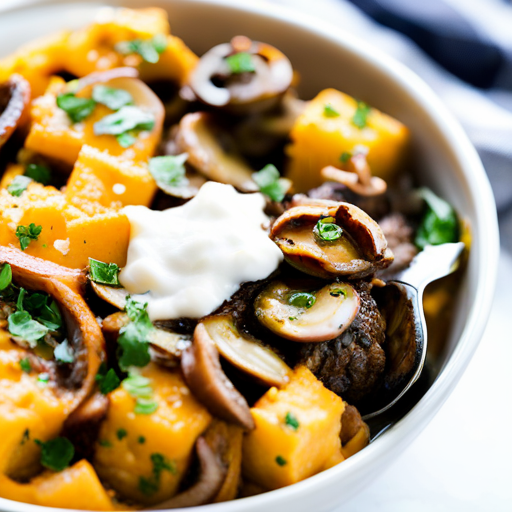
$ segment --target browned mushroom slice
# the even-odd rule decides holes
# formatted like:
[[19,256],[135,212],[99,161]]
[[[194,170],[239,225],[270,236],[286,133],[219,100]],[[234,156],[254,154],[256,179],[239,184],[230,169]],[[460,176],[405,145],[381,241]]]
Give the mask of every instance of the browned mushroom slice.
[[80,271],[66,268],[56,264],[26,254],[20,250],[6,247],[0,247],[0,263],[9,263],[12,270],[13,280],[16,284],[30,290],[42,291],[48,293],[59,305],[67,330],[67,338],[74,355],[74,361],[71,372],[63,375],[57,375],[59,380],[59,386],[69,403],[69,411],[73,410],[89,396],[94,388],[95,378],[101,362],[105,360],[105,351],[103,335],[97,321],[81,295],[86,281],[85,275]]
[[121,310],[124,310],[129,293],[126,289],[105,285],[99,284],[93,281],[89,281],[94,292],[102,299],[108,303]]
[[220,490],[226,475],[226,468],[219,459],[217,455],[204,438],[200,436],[196,443],[196,449],[200,464],[199,475],[197,482],[186,490],[172,498],[148,509],[152,510],[175,509],[203,505],[210,502]]
[[349,203],[340,203],[330,206],[312,205],[298,206],[290,209],[277,219],[272,228],[271,237],[280,248],[289,263],[305,273],[326,279],[341,276],[352,278],[364,277],[390,265],[393,260],[392,252],[388,249],[386,240],[378,224],[361,209]]
[[181,366],[187,384],[197,399],[201,401],[213,415],[247,429],[254,429],[254,422],[249,407],[245,399],[236,389],[224,373],[219,362],[219,354],[204,325],[200,323],[196,326],[192,345],[183,352],[181,359]]
[[203,55],[190,77],[190,86],[197,97],[206,104],[216,107],[222,107],[236,113],[250,113],[259,112],[270,108],[275,105],[290,86],[293,78],[293,70],[290,62],[285,55],[273,46],[259,42],[254,42],[243,36],[237,36],[227,43],[216,46]]
[[281,337],[298,342],[319,342],[331,340],[339,336],[349,327],[359,311],[359,296],[350,284],[342,283],[333,283],[326,286],[317,291],[310,286],[287,284],[281,281],[277,281],[272,283],[260,293],[255,302],[255,313],[260,323]]
[[0,84],[0,149],[11,136],[16,128],[22,121],[30,100],[30,84],[21,76],[14,73],[7,82]]
[[254,190],[255,186],[251,179],[253,171],[239,154],[235,150],[227,151],[220,141],[229,139],[229,135],[216,125],[213,118],[210,114],[202,112],[196,112],[184,116],[180,122],[176,142],[181,151],[188,153],[188,163],[204,176],[214,181],[232,185],[241,190],[248,191]]
[[288,381],[292,370],[273,351],[254,340],[243,337],[236,327],[230,315],[218,315],[207,317],[202,322],[208,334],[222,356],[236,367],[252,376],[262,383],[271,386],[284,386]]

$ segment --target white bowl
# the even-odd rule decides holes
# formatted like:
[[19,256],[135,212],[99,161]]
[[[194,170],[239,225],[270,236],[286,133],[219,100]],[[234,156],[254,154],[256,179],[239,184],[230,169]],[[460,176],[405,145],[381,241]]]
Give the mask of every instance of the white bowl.
[[[301,75],[300,97],[310,98],[323,88],[334,87],[360,98],[399,119],[411,129],[415,156],[420,182],[431,187],[452,203],[471,225],[473,241],[468,267],[457,300],[457,308],[446,349],[439,359],[439,375],[427,393],[407,415],[372,444],[340,465],[292,486],[250,498],[186,510],[193,512],[242,512],[327,511],[356,494],[383,471],[427,425],[453,390],[469,362],[481,338],[488,316],[493,295],[499,251],[498,232],[495,204],[488,180],[475,150],[461,128],[429,87],[412,72],[377,49],[337,28],[289,10],[259,1],[212,0],[128,0],[121,2],[111,1],[106,3],[131,7],[160,6],[169,10],[172,32],[183,38],[192,49],[201,54],[212,46],[240,34],[275,45],[287,55]],[[62,28],[78,28],[93,19],[96,8],[105,3],[50,0],[7,0],[0,8],[0,51],[2,55],[9,53],[26,41]],[[8,512],[49,512],[41,507],[0,499],[0,510]]]

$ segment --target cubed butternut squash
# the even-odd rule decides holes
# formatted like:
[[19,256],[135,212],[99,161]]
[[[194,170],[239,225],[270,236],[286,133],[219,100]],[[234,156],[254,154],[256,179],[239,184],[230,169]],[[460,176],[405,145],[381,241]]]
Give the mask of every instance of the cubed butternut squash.
[[[190,393],[179,371],[166,369],[150,363],[140,374],[149,379],[153,391],[153,399],[159,406],[152,414],[137,414],[133,411],[137,400],[121,387],[110,394],[110,406],[108,414],[101,427],[94,460],[94,464],[101,478],[124,497],[147,504],[153,504],[172,497],[176,492],[189,466],[197,437],[206,429],[211,420],[210,414]],[[160,471],[154,466],[160,462]]]
[[102,151],[84,144],[81,150],[67,184],[65,196],[69,204],[78,205],[84,200],[89,201],[95,201],[106,207],[117,207],[129,205],[140,205],[149,206],[157,189],[156,183],[146,165],[137,163],[120,157],[114,157],[106,151]]
[[[292,143],[287,147],[287,153],[290,158],[285,174],[287,178],[292,179],[296,191],[303,192],[320,185],[322,181],[320,174],[321,169],[328,165],[342,168],[341,157],[343,153],[352,153],[367,150],[367,160],[373,174],[387,181],[392,180],[398,171],[406,150],[409,134],[407,128],[397,120],[373,108],[365,116],[366,120],[361,128],[353,121],[359,103],[354,98],[334,89],[326,89],[321,92],[306,106],[305,110],[295,123],[290,135]],[[326,105],[330,107],[328,115],[325,110]]]
[[89,257],[102,261],[116,263],[121,266],[125,264],[129,240],[130,226],[127,216],[117,211],[106,208],[97,203],[85,201],[70,205],[63,194],[52,187],[44,187],[37,183],[31,183],[19,198],[12,196],[4,189],[0,191],[0,245],[20,247],[20,243],[16,235],[17,226],[28,226],[32,223],[42,226],[42,230],[36,241],[32,240],[26,249],[26,253],[72,268],[86,268]]
[[13,163],[7,165],[6,169],[0,180],[0,189],[6,189],[11,183],[16,176],[24,174],[24,166],[17,164],[11,164]]
[[257,428],[247,434],[243,443],[243,473],[246,478],[268,489],[275,489],[298,482],[324,469],[332,459],[343,460],[339,456],[341,445],[340,437],[341,421],[344,405],[340,397],[329,391],[305,366],[299,366],[295,370],[288,384],[280,389],[272,388],[250,409]]

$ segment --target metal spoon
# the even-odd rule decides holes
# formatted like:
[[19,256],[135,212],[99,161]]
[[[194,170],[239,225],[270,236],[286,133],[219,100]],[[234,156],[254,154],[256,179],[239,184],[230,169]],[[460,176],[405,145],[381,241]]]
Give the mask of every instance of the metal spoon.
[[371,396],[372,413],[363,409],[365,421],[380,415],[397,403],[418,379],[423,369],[427,351],[427,329],[422,304],[423,292],[428,284],[455,271],[458,267],[460,257],[465,245],[460,242],[427,247],[414,258],[409,267],[393,276],[393,279],[387,282],[387,286],[377,292],[381,295],[377,299],[385,310],[388,325],[386,334],[388,339],[387,362],[387,369],[383,384],[377,393]]

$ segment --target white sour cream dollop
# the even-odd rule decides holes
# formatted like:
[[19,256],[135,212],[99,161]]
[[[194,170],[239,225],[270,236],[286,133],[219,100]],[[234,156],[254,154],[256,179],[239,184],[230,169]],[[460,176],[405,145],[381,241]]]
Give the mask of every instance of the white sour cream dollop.
[[261,194],[240,194],[232,186],[208,181],[193,199],[184,205],[162,211],[154,211],[142,206],[127,206],[122,210],[130,220],[131,231],[127,262],[119,277],[121,283],[135,299],[147,303],[150,320],[170,319],[184,317],[199,318],[212,312],[239,289],[241,283],[267,278],[283,260],[282,251],[269,239],[267,231],[269,219],[263,212],[265,201]]

